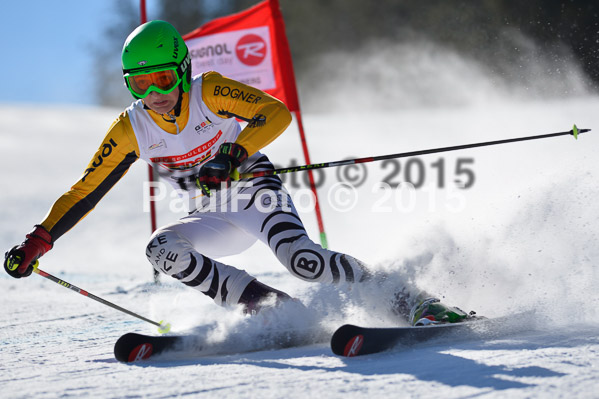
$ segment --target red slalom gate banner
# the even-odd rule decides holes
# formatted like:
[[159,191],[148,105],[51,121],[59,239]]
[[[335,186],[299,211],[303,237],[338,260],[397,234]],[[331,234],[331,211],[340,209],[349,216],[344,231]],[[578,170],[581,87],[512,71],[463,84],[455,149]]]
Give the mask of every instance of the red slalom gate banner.
[[[286,35],[284,22],[278,0],[265,0],[244,11],[210,21],[191,32],[183,36],[191,54],[192,70],[194,75],[209,71],[216,71],[230,78],[265,91],[285,103],[289,110],[295,114],[300,135],[305,160],[307,164],[311,163],[302,122],[291,55]],[[308,170],[309,181],[315,200],[315,208],[321,243],[326,249],[328,245],[312,171]]]
[[190,51],[194,75],[207,71],[216,71],[228,77],[264,91],[283,101],[292,112],[299,111],[299,105],[291,56],[285,32],[284,22],[277,0],[266,0],[244,11],[210,21],[197,29],[183,36]]

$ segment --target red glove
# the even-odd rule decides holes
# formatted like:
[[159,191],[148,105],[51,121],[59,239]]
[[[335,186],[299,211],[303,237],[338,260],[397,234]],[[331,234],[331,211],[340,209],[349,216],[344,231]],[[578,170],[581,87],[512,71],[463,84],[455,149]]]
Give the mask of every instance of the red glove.
[[47,230],[40,225],[36,225],[33,231],[26,235],[25,241],[19,245],[14,247],[5,254],[4,268],[8,274],[15,278],[27,277],[33,272],[33,265],[38,258],[42,256],[53,247],[52,238]]
[[210,196],[210,189],[220,189],[222,183],[226,183],[228,188],[231,180],[229,175],[235,168],[239,167],[241,163],[247,159],[248,154],[244,147],[235,143],[223,143],[219,148],[218,153],[214,158],[203,165],[196,179],[196,184],[202,191],[205,195]]

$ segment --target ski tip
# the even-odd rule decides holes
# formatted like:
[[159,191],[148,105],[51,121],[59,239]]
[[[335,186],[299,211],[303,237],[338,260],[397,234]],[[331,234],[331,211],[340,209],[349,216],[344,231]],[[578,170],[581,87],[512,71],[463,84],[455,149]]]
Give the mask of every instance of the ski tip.
[[360,327],[346,324],[338,328],[331,337],[331,348],[333,353],[340,356],[350,357],[357,356],[361,354],[362,345],[364,344],[365,338],[361,331]]
[[140,335],[133,333],[127,333],[119,338],[115,344],[114,351],[115,358],[120,362],[129,363],[147,359],[153,354],[153,345],[148,342],[138,342]]

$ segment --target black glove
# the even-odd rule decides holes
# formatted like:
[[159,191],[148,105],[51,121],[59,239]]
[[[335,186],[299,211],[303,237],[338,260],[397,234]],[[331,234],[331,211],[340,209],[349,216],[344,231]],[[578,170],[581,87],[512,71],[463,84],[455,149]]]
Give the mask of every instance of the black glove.
[[40,225],[36,225],[33,231],[26,235],[25,241],[19,245],[14,247],[9,251],[5,253],[4,270],[11,276],[15,278],[27,277],[33,272],[33,266],[39,257],[40,257],[50,250],[53,246],[51,237],[47,230]]
[[212,188],[217,190],[222,187],[222,183],[226,183],[227,188],[231,181],[230,174],[235,168],[239,167],[241,163],[247,159],[248,155],[247,151],[241,145],[234,143],[223,143],[219,148],[217,155],[214,158],[203,165],[196,179],[196,184],[202,191],[205,195],[210,196]]

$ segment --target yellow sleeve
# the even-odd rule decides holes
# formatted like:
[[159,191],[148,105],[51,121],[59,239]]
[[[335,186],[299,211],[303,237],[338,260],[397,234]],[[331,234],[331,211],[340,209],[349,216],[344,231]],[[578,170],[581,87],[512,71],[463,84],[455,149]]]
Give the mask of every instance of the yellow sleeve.
[[74,226],[89,213],[104,196],[126,173],[130,166],[139,158],[139,148],[127,114],[123,112],[113,123],[98,150],[88,165],[80,179],[74,184],[70,190],[57,199],[41,224],[50,234],[54,242]]
[[203,101],[212,112],[224,118],[235,117],[248,122],[247,126],[242,130],[236,141],[245,148],[250,156],[273,141],[287,128],[291,121],[291,114],[285,105],[279,100],[260,90],[222,76],[216,72],[203,73],[202,92]]

